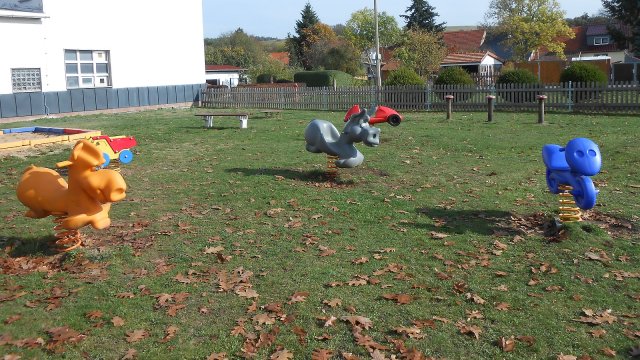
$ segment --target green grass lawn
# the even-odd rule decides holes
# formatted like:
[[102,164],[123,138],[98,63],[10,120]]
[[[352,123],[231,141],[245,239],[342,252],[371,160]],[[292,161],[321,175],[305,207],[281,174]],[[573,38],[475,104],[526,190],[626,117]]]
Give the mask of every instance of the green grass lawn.
[[[495,113],[493,123],[486,123],[486,113],[457,113],[447,122],[443,113],[405,113],[406,120],[396,128],[381,123],[381,145],[375,149],[358,145],[366,160],[356,169],[340,169],[337,183],[325,181],[326,156],[305,151],[303,130],[311,118],[329,119],[341,130],[343,112],[285,111],[281,120],[251,116],[248,129],[240,129],[236,119],[215,119],[215,129],[204,129],[194,110],[161,110],[138,113],[70,117],[4,124],[3,128],[31,125],[97,129],[108,135],[134,135],[138,141],[133,162],[120,169],[128,185],[127,199],[111,206],[112,227],[99,231],[84,227],[85,247],[59,255],[48,246],[53,234],[52,218],[34,220],[22,216],[26,209],[14,194],[22,170],[31,164],[52,168],[69,155],[69,145],[33,149],[32,157],[0,157],[0,246],[0,353],[32,358],[107,359],[215,359],[252,357],[256,359],[424,359],[555,359],[560,355],[627,358],[640,345],[639,226],[640,159],[637,117],[547,114],[545,126],[537,124],[537,113]],[[558,198],[547,191],[541,148],[546,143],[565,144],[574,137],[588,137],[599,144],[603,158],[602,172],[592,178],[600,191],[596,208],[585,214],[586,222],[570,224],[557,233],[548,229],[558,208]]]

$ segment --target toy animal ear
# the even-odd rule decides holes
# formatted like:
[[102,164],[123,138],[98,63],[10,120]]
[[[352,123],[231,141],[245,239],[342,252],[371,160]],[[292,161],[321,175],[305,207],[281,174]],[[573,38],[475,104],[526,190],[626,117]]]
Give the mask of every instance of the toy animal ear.
[[78,141],[74,147],[73,147],[70,158],[71,161],[77,161],[83,150],[82,150],[84,145],[83,141]]

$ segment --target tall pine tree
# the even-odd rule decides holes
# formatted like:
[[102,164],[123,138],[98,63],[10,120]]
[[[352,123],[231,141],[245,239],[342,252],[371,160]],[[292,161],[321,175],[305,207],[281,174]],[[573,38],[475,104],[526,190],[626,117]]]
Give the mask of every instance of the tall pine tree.
[[296,22],[296,28],[295,26],[296,35],[294,36],[289,35],[287,41],[290,57],[290,62],[293,64],[300,64],[304,69],[309,70],[312,68],[306,52],[306,45],[308,42],[307,35],[308,31],[304,31],[319,23],[319,19],[309,2],[307,2],[301,13],[301,19]]
[[622,31],[616,26],[609,26],[609,31],[613,36],[616,41],[622,43],[627,42],[632,44],[634,54],[640,57],[640,1],[636,0],[602,0],[603,7],[604,7],[607,14],[612,18],[617,20],[630,27],[630,33]]
[[425,30],[429,32],[442,33],[445,29],[446,22],[438,23],[437,24],[435,18],[439,15],[434,10],[436,9],[425,0],[412,0],[412,4],[405,10],[408,15],[399,15],[406,20],[406,29],[416,29]]

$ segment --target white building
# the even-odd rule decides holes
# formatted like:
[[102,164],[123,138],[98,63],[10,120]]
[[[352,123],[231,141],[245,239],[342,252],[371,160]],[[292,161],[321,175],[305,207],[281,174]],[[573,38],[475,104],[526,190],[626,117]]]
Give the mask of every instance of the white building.
[[[0,0],[0,117],[37,115],[39,102],[44,101],[46,114],[57,105],[61,114],[67,110],[66,98],[77,98],[70,111],[83,111],[78,105],[78,94],[82,93],[83,102],[88,102],[88,110],[119,107],[152,105],[156,103],[190,102],[193,88],[206,83],[202,68],[204,61],[202,0],[182,0],[178,2],[146,0]],[[37,104],[30,115],[24,107],[26,95]],[[59,104],[52,104],[54,98]]]
[[241,75],[246,69],[230,65],[206,65],[205,70],[206,82],[210,85],[224,85],[230,87],[235,87],[239,84],[241,79]]

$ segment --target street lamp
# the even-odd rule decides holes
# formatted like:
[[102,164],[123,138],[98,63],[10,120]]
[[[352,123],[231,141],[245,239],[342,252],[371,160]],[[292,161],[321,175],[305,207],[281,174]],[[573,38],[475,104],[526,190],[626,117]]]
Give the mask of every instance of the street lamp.
[[374,12],[375,34],[375,42],[376,50],[375,48],[376,66],[376,83],[378,88],[381,87],[381,60],[380,51],[378,22],[377,1],[378,0],[374,0]]

